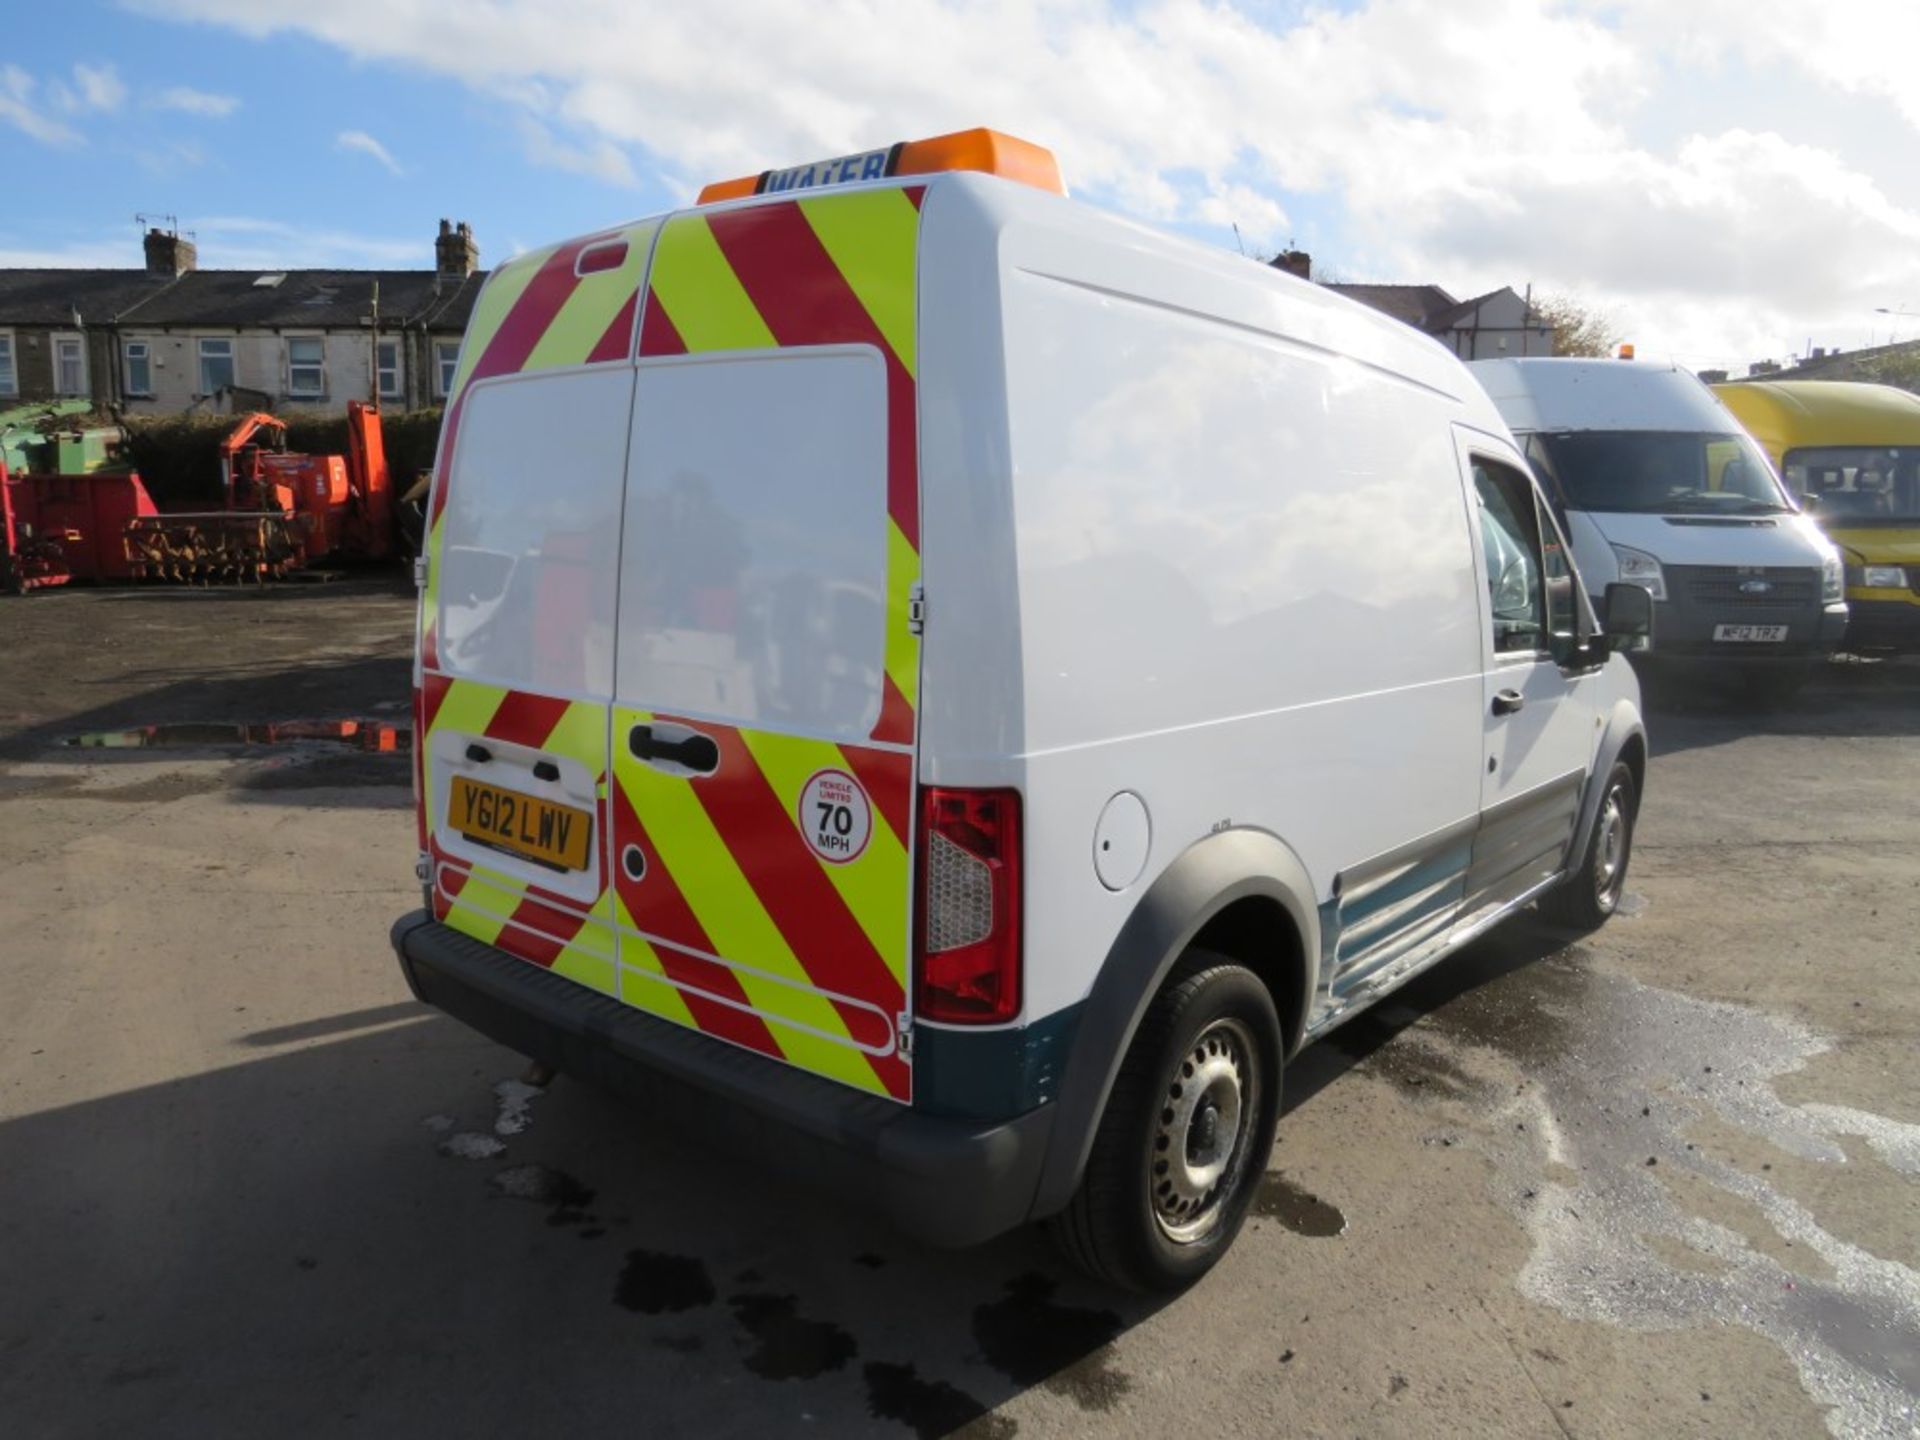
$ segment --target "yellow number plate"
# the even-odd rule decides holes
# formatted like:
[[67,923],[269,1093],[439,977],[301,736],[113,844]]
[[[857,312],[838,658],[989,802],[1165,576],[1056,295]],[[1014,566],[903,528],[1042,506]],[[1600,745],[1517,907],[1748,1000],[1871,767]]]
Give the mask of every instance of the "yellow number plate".
[[585,870],[590,853],[592,819],[589,812],[455,775],[451,792],[449,822],[463,836],[558,869]]

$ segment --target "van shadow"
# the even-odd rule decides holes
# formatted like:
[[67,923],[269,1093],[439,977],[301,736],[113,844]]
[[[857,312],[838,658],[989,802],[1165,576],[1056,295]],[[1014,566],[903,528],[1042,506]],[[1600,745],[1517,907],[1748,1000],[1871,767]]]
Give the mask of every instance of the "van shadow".
[[[1012,1435],[1014,1423],[991,1409],[1028,1388],[1043,1387],[1095,1426],[1135,1387],[1110,1342],[1158,1308],[1105,1295],[1065,1272],[1031,1230],[963,1254],[933,1251],[565,1078],[525,1102],[525,1129],[513,1132],[519,1059],[419,1005],[397,1003],[258,1032],[236,1023],[223,1069],[0,1122],[0,1238],[10,1263],[0,1302],[0,1409],[15,1434],[532,1433],[615,1425],[642,1433],[760,1436],[791,1431],[805,1414],[818,1434]],[[49,1050],[27,1062],[65,1072],[86,1059]]]
[[1580,987],[1583,968],[1571,962],[1578,953],[1579,935],[1555,928],[1530,913],[1509,919],[1307,1048],[1287,1069],[1283,1116],[1307,1104],[1329,1085],[1355,1071],[1379,1075],[1404,1088],[1431,1087],[1430,1093],[1465,1088],[1466,1082],[1440,1052],[1390,1043],[1417,1024],[1436,1020],[1450,1031],[1525,1059],[1558,1055],[1576,1042],[1565,1016],[1577,1011],[1577,999],[1566,992]]
[[1842,656],[1819,666],[1806,688],[1792,698],[1767,704],[1752,699],[1736,683],[1716,684],[1690,677],[1653,673],[1642,677],[1651,749],[1655,757],[1727,743],[1754,735],[1789,737],[1909,737],[1920,735],[1920,656],[1869,658]]

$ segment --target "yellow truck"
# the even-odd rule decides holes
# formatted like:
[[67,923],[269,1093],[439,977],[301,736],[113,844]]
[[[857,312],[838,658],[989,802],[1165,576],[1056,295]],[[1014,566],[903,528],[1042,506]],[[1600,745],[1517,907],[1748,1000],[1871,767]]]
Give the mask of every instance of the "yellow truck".
[[1847,649],[1920,651],[1920,396],[1888,385],[1826,381],[1746,381],[1718,385],[1715,392],[1774,461],[1786,483],[1842,551],[1846,561],[1846,594],[1851,616],[1845,642]]

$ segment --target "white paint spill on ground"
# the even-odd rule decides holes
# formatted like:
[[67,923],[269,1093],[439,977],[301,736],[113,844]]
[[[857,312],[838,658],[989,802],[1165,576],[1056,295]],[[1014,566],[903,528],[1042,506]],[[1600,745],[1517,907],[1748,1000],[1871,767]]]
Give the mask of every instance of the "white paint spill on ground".
[[[1782,1347],[1837,1437],[1920,1437],[1920,1272],[1838,1238],[1763,1175],[1711,1158],[1685,1139],[1697,1120],[1715,1117],[1781,1149],[1820,1164],[1882,1163],[1905,1176],[1920,1172],[1920,1128],[1845,1107],[1781,1102],[1772,1084],[1830,1046],[1801,1024],[1736,1005],[1700,1000],[1555,960],[1513,980],[1545,992],[1533,1002],[1558,1033],[1546,1038],[1484,1023],[1499,1002],[1471,997],[1395,1043],[1450,1052],[1457,1043],[1491,1056],[1506,1051],[1539,1083],[1494,1088],[1492,1140],[1479,1142],[1502,1172],[1534,1246],[1518,1282],[1523,1293],[1574,1318],[1655,1332],[1726,1324],[1755,1331]],[[1669,1178],[1677,1172],[1747,1203],[1783,1238],[1831,1267],[1831,1278],[1819,1279],[1788,1269],[1731,1228],[1694,1213]],[[1713,1263],[1677,1268],[1653,1248],[1662,1239],[1690,1248]],[[1877,1161],[1849,1161],[1839,1136],[1864,1137]]]
[[517,1080],[502,1080],[493,1087],[499,1108],[493,1131],[499,1136],[515,1136],[525,1131],[531,1120],[531,1102],[543,1093],[540,1088]]
[[462,1132],[450,1136],[438,1146],[441,1153],[457,1159],[480,1160],[493,1158],[506,1150],[505,1143],[493,1136],[474,1132]]

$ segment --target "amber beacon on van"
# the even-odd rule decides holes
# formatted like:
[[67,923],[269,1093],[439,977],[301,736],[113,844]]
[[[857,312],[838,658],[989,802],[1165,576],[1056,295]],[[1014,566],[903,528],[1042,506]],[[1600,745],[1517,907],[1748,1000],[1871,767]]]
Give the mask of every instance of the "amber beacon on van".
[[1308,283],[1069,201],[1048,151],[981,129],[710,185],[695,206],[527,253],[492,274],[467,332],[439,447],[419,617],[415,746],[422,909],[395,924],[394,944],[414,993],[511,1048],[629,1097],[692,1134],[828,1185],[934,1243],[969,1244],[1044,1219],[1072,1259],[1116,1286],[1169,1290],[1198,1279],[1232,1244],[1267,1162],[1290,1057],[1500,919],[1535,902],[1564,925],[1601,924],[1623,887],[1647,756],[1635,679],[1620,652],[1649,644],[1648,590],[1614,583],[1594,598],[1499,414],[1459,362],[1424,336]]

